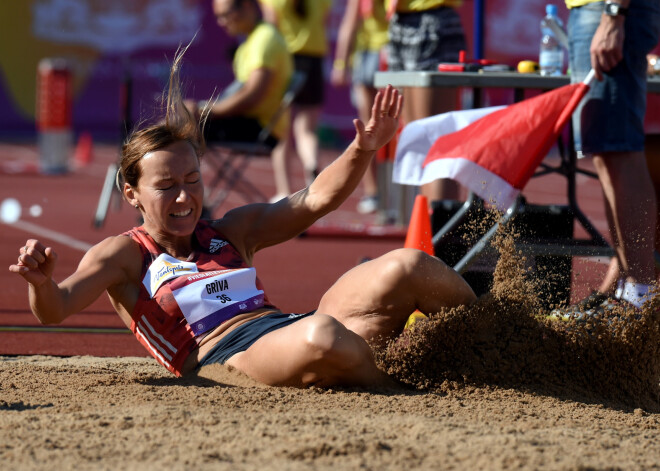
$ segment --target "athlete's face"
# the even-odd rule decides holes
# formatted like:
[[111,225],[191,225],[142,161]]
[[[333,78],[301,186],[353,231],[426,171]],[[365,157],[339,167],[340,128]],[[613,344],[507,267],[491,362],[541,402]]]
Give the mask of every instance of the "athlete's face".
[[179,141],[160,150],[148,153],[140,160],[141,174],[137,189],[133,193],[136,203],[141,207],[146,229],[153,236],[157,235],[167,237],[189,236],[193,231],[201,215],[203,204],[203,187],[199,161],[191,145],[185,141]]

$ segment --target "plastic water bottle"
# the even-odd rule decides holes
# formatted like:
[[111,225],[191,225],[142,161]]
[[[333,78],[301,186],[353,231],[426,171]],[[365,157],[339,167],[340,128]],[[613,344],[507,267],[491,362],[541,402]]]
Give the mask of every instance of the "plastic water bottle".
[[540,68],[540,73],[545,76],[552,75],[561,75],[562,73],[564,58],[564,52],[560,40],[555,32],[557,30],[563,31],[563,25],[557,14],[557,6],[549,3],[546,7],[546,15],[541,22],[541,28],[542,36],[540,44],[539,64]]

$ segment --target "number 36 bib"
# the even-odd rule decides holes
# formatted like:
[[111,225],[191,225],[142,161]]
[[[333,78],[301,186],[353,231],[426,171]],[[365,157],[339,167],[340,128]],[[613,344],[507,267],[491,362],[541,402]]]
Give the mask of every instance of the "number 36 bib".
[[163,277],[161,270],[158,282],[152,277],[149,284],[153,295],[161,286],[165,278],[175,278],[165,286],[171,291],[174,298],[195,335],[198,336],[240,313],[252,311],[264,306],[264,291],[256,288],[256,269],[252,267],[202,272],[197,272],[195,264],[188,262],[182,262],[177,260],[178,270],[169,269],[168,275]]

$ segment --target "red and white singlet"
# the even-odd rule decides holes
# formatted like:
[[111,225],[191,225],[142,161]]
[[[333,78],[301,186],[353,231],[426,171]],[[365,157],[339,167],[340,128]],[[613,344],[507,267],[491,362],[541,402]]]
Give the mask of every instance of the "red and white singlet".
[[205,221],[199,221],[194,233],[198,245],[187,261],[181,261],[164,253],[142,226],[130,230],[123,234],[130,237],[138,243],[142,252],[142,282],[138,299],[132,314],[131,330],[142,344],[159,363],[178,376],[188,355],[197,347],[204,335],[225,321],[239,314],[253,311],[264,306],[273,307],[268,301],[254,267],[248,267],[238,251]]

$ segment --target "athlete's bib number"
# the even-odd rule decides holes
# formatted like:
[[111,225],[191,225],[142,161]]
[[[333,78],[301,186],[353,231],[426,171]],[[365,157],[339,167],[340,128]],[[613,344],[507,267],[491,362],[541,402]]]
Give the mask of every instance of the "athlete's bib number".
[[169,285],[175,299],[195,335],[199,335],[215,327],[224,321],[240,313],[252,311],[264,305],[264,292],[256,287],[256,268],[243,268],[239,269],[199,273],[192,275],[180,276]]

